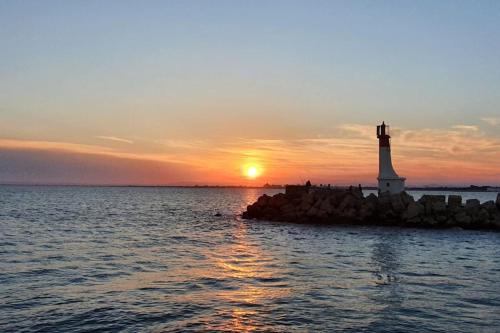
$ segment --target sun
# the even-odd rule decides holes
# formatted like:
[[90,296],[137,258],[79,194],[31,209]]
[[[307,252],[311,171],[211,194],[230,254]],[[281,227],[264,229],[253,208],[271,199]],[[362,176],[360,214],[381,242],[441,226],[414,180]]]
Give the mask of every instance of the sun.
[[257,178],[260,174],[261,173],[259,168],[257,166],[253,165],[249,165],[244,168],[244,174],[247,178],[252,179],[253,179]]
[[252,166],[247,169],[247,175],[249,178],[253,178],[257,177],[258,173],[257,168],[253,166]]

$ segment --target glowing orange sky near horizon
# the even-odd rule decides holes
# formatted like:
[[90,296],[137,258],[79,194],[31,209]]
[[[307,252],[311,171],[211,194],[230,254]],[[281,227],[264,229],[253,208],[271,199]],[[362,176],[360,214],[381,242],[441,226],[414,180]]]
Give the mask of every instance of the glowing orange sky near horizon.
[[[375,185],[378,168],[378,147],[372,125],[347,124],[339,126],[336,137],[282,140],[278,139],[242,139],[212,142],[179,141],[163,143],[164,152],[144,153],[130,149],[136,142],[125,138],[113,138],[110,145],[88,145],[59,142],[11,140],[0,140],[0,153],[17,162],[0,172],[1,182],[42,183],[132,184],[158,184],[191,185],[195,184],[222,185],[250,185],[300,183],[310,180],[315,183]],[[448,129],[440,130],[432,129],[416,130],[393,129],[392,151],[395,168],[400,175],[407,177],[409,184],[498,184],[500,177],[500,139],[485,135],[478,127],[459,125]],[[35,164],[30,171],[21,172],[29,163]],[[52,169],[58,170],[56,174],[50,174]]]

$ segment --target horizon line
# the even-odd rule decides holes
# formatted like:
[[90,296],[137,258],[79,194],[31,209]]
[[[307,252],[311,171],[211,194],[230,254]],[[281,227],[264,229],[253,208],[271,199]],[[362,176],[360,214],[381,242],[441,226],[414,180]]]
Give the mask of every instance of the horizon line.
[[[288,185],[304,185],[302,184],[274,184],[252,185],[207,184],[196,184],[192,185],[172,184],[107,184],[97,183],[93,184],[71,183],[33,183],[11,182],[0,182],[0,186],[49,186],[74,187],[156,187],[179,188],[250,188],[264,188],[275,189],[284,188]],[[500,187],[500,184],[479,185],[475,184],[464,185],[458,184],[426,184],[422,185],[413,184],[406,186],[406,189],[442,188],[460,189],[467,188],[496,188]],[[376,189],[379,187],[375,184],[360,184],[362,188],[369,189]],[[331,187],[338,187],[342,188],[351,186],[356,187],[360,186],[355,184],[347,185],[335,185],[331,184]],[[313,184],[313,186],[323,186],[327,188],[328,184]]]

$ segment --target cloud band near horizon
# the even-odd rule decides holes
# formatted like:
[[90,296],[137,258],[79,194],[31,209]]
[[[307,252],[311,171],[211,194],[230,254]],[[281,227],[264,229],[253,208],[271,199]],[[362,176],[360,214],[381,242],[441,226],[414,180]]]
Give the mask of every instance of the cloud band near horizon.
[[[42,184],[92,184],[115,185],[191,185],[195,184],[224,185],[260,185],[264,183],[299,183],[309,179],[317,183],[372,185],[376,183],[378,146],[374,133],[374,126],[362,124],[345,124],[336,127],[334,136],[325,137],[290,139],[253,139],[237,138],[221,140],[164,140],[144,141],[142,145],[162,145],[160,151],[153,153],[142,153],[128,149],[138,141],[110,136],[102,142],[121,143],[126,147],[117,147],[60,142],[12,140],[0,139],[0,183]],[[446,129],[416,129],[392,128],[393,162],[399,174],[408,178],[407,183],[415,185],[436,184],[483,184],[500,185],[500,138],[486,134],[479,126],[456,125]],[[241,175],[242,166],[249,163],[259,165],[263,171],[262,177],[251,181]]]

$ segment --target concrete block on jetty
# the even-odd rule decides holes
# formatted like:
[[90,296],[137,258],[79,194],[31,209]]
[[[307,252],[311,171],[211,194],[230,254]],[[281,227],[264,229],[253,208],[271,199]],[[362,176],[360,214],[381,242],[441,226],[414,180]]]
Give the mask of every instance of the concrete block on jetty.
[[500,229],[500,193],[495,201],[489,201],[481,204],[478,199],[469,199],[463,204],[461,196],[457,195],[450,195],[447,202],[445,195],[424,195],[416,202],[412,196],[405,192],[395,194],[383,193],[378,196],[371,194],[365,197],[359,187],[341,188],[292,185],[285,188],[285,193],[280,193],[273,196],[263,195],[253,204],[248,206],[242,217],[248,219],[253,219],[307,223],[346,224],[385,225],[431,228],[441,228],[458,227],[470,229]]

